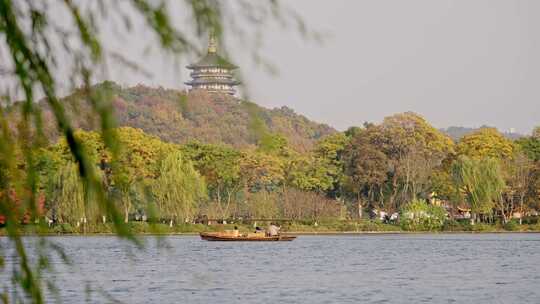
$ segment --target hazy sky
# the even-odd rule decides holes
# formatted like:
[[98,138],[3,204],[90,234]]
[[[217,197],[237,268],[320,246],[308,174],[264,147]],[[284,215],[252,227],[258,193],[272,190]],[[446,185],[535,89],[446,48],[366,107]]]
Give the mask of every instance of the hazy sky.
[[[514,128],[519,132],[530,132],[533,127],[540,124],[540,1],[480,0],[445,1],[427,0],[372,0],[368,1],[338,0],[297,0],[282,2],[298,11],[311,28],[325,34],[326,38],[323,44],[305,41],[291,29],[287,31],[273,26],[265,32],[262,53],[277,67],[279,74],[275,76],[256,66],[243,50],[244,45],[230,45],[230,56],[241,69],[250,90],[252,100],[266,107],[288,106],[311,119],[342,129],[368,121],[379,122],[385,116],[404,111],[413,111],[425,116],[435,127],[493,125],[504,131]],[[131,73],[116,75],[114,80],[127,85],[143,83],[171,88],[184,88],[182,82],[187,80],[187,71],[183,67],[185,63],[175,67],[155,54],[140,61],[155,75],[150,79]],[[170,12],[178,19],[182,19],[182,13]],[[141,41],[148,40],[141,34]]]

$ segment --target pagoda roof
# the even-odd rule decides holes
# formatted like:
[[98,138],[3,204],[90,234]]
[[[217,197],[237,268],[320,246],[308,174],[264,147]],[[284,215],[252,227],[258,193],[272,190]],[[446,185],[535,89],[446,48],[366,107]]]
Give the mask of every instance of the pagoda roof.
[[216,67],[228,69],[234,69],[238,68],[238,67],[231,63],[227,61],[227,60],[220,56],[215,52],[209,52],[197,62],[193,64],[188,65],[187,68],[190,69],[207,68]]

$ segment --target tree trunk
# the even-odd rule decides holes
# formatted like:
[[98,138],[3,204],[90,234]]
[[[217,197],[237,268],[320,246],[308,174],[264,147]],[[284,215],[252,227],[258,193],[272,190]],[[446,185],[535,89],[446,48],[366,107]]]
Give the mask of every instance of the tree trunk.
[[373,190],[371,184],[368,189],[368,205],[371,204],[373,204]]
[[397,181],[397,177],[395,174],[392,178],[392,188],[393,186],[391,197],[390,195],[389,205],[392,207],[397,207],[395,202],[398,192]]
[[128,197],[129,193],[127,193],[125,194],[127,198],[124,199],[124,207],[125,215],[124,222],[127,223],[129,222],[129,213],[131,206],[130,198]]
[[519,224],[522,225],[522,219],[524,214],[523,213],[524,196],[522,193],[520,196],[520,213]]
[[407,156],[406,159],[406,179],[404,188],[402,193],[403,193],[404,198],[408,198],[409,187],[410,179],[410,163],[409,156]]
[[379,185],[379,204],[380,206],[384,206],[384,201],[383,186],[381,185]]

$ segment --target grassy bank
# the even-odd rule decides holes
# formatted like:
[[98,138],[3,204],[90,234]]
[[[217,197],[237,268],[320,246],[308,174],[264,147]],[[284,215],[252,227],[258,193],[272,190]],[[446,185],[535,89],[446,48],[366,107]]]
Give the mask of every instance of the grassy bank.
[[[303,221],[282,223],[282,231],[288,233],[315,233],[313,234],[336,233],[403,232],[540,232],[540,224],[526,224],[520,225],[516,222],[511,222],[504,225],[500,224],[488,224],[478,223],[474,225],[466,222],[447,221],[441,229],[433,230],[428,230],[418,229],[413,231],[404,229],[400,225],[392,224],[386,224],[379,221],[366,220],[356,221],[330,221],[317,222]],[[131,222],[127,224],[135,234],[183,234],[229,230],[237,226],[241,232],[253,231],[254,228],[252,224],[241,224],[243,223],[206,225],[202,224],[182,224],[170,226],[162,223],[152,224],[144,222]],[[54,235],[64,235],[103,234],[111,234],[115,232],[112,224],[105,224],[89,225],[86,227],[75,227],[68,224],[62,224],[50,227],[39,225],[23,225],[21,233],[29,235],[39,234]],[[0,227],[0,235],[7,235],[5,227]]]

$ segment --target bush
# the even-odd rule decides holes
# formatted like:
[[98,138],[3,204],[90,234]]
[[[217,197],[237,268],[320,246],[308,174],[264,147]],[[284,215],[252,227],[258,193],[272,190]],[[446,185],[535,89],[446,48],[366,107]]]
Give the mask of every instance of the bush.
[[431,205],[422,200],[415,199],[402,207],[400,213],[400,222],[402,229],[410,231],[433,231],[441,229],[446,219],[446,212],[443,207]]
[[472,226],[470,220],[467,219],[463,220],[456,220],[454,219],[450,220],[450,219],[445,221],[443,226],[442,229],[444,231],[472,231]]
[[503,225],[503,228],[507,231],[518,231],[520,229],[518,221],[512,220]]
[[72,226],[68,223],[61,223],[63,224],[56,225],[53,230],[56,233],[61,233],[59,234],[66,233],[74,233],[74,230]]
[[493,225],[486,224],[482,223],[476,223],[475,225],[471,225],[471,231],[476,232],[490,232],[495,231],[497,230],[495,226]]
[[351,231],[356,231],[358,230],[358,226],[354,223],[351,223],[345,222],[340,225],[339,225],[337,230],[340,231],[344,232]]
[[540,231],[540,222],[535,224],[529,225],[528,225],[527,229],[530,231]]
[[522,222],[523,224],[534,225],[539,224],[538,218],[540,217],[536,216],[525,216],[524,218],[523,216]]
[[106,234],[113,233],[114,230],[113,225],[112,223],[96,223],[98,224],[90,225],[88,226],[89,230],[88,231],[92,233],[101,234],[99,233]]
[[471,221],[469,221],[446,220],[442,228],[443,231],[454,231],[458,232],[463,231],[471,231],[472,229],[470,222]]

